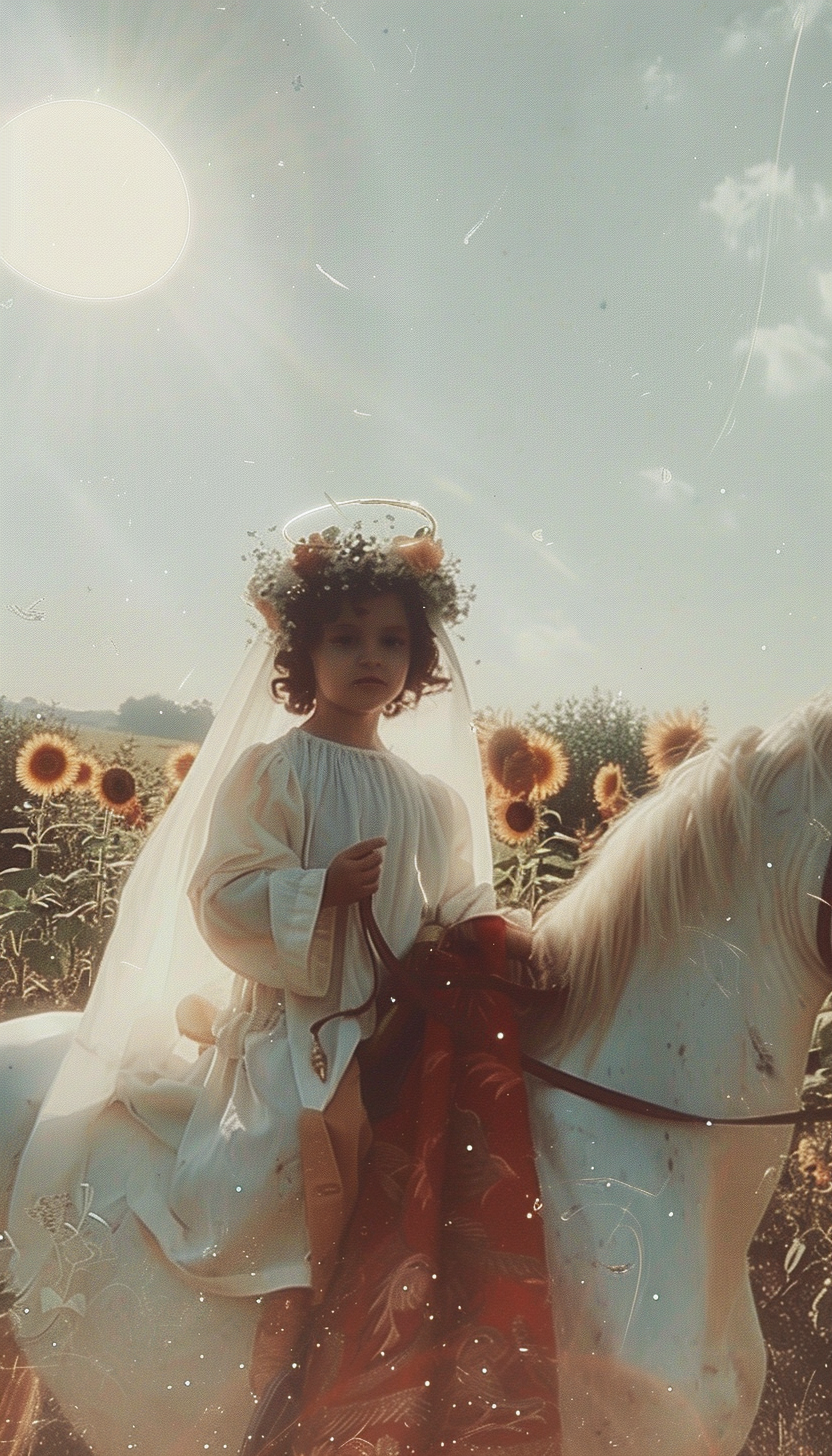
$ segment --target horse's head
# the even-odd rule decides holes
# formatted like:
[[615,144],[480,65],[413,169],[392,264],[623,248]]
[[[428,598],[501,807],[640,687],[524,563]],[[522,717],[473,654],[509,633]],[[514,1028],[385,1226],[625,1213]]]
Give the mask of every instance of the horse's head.
[[832,692],[824,692],[766,732],[748,728],[682,764],[613,825],[574,882],[541,915],[534,930],[533,959],[546,981],[567,978],[572,995],[556,1036],[561,1048],[572,1045],[592,1029],[598,1041],[613,1017],[638,952],[653,958],[658,966],[668,959],[668,946],[700,927],[736,919],[740,905],[798,985],[804,980],[829,988],[830,965],[819,949],[818,915],[821,910],[821,943],[824,939],[823,884],[832,842]]

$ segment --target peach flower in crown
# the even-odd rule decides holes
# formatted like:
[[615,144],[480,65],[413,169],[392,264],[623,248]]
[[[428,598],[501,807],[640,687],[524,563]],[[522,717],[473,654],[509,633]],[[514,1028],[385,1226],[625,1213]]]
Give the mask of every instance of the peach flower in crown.
[[441,542],[427,534],[418,537],[396,536],[390,544],[390,551],[399,555],[410,569],[418,576],[426,575],[437,570],[444,560],[444,550]]
[[308,538],[297,543],[292,552],[291,563],[295,572],[303,581],[316,575],[322,568],[327,560],[334,552],[334,543],[318,532],[312,532]]
[[252,595],[251,600],[252,604],[263,618],[268,629],[277,636],[281,634],[282,622],[280,614],[274,603],[264,596],[258,595]]

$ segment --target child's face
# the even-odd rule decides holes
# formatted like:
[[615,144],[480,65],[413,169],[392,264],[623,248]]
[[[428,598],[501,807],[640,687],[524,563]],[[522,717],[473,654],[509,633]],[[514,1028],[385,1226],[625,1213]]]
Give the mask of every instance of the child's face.
[[378,713],[404,689],[410,664],[410,630],[404,606],[396,594],[391,592],[354,605],[347,605],[336,621],[325,625],[321,642],[311,651],[316,683],[316,704],[320,708],[327,704],[344,712],[362,715]]

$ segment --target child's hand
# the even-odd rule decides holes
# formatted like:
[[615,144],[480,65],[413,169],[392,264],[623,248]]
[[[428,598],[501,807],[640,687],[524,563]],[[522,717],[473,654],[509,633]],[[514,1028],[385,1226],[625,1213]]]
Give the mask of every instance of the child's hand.
[[386,845],[386,838],[373,838],[356,844],[336,856],[331,862],[326,873],[321,908],[348,905],[370,897],[378,890],[382,863],[381,847]]

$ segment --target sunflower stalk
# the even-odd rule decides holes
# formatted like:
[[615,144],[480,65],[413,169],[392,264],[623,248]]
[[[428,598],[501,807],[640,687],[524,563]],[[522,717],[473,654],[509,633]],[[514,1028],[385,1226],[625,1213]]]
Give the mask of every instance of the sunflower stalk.
[[[79,753],[72,730],[64,725],[33,723],[0,711],[0,793],[5,795],[5,823],[0,832],[8,837],[0,840],[0,1002],[17,1003],[46,999],[57,1005],[83,1005],[114,923],[121,886],[143,841],[147,818],[162,812],[168,797],[168,784],[162,768],[148,765],[131,741],[123,742],[106,769],[94,755]],[[193,758],[196,745],[185,745]],[[187,765],[179,764],[180,781]]]
[[105,811],[104,820],[104,832],[98,849],[96,879],[95,914],[96,920],[100,920],[102,914],[104,898],[104,856],[105,848],[108,844],[112,822],[112,812],[108,807]]
[[564,845],[577,849],[577,841],[569,835],[556,830],[531,846],[522,845],[497,860],[494,869],[494,882],[498,903],[529,909],[534,914],[544,899],[553,893],[573,877],[578,855],[567,855],[558,852],[557,846]]

